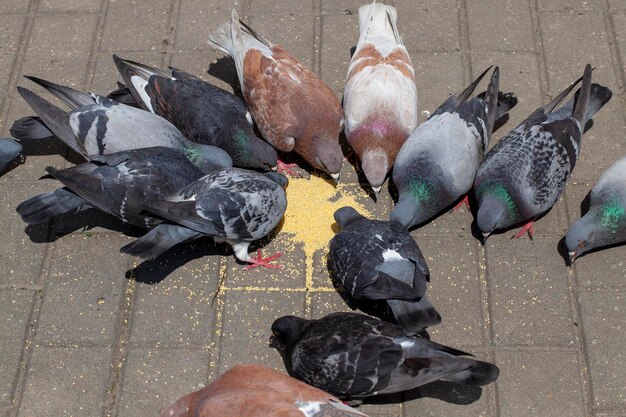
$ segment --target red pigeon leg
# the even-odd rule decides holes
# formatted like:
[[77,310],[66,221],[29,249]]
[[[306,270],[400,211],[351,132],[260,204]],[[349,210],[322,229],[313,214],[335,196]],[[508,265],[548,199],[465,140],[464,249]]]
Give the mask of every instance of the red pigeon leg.
[[248,270],[260,266],[270,269],[279,269],[283,266],[279,264],[271,264],[270,262],[278,258],[282,255],[282,252],[277,252],[277,253],[266,258],[263,259],[261,249],[258,249],[256,257],[251,257],[249,261],[251,264],[244,269]]
[[298,172],[293,170],[292,168],[296,168],[299,166],[295,163],[289,164],[287,164],[280,160],[278,160],[277,163],[277,171],[278,173],[287,174],[293,177],[297,178],[301,178],[302,176]]
[[529,222],[525,224],[515,237],[515,238],[519,238],[523,236],[528,232],[529,237],[532,241],[533,237],[533,226],[534,220],[530,220]]
[[465,196],[453,209],[454,212],[459,211],[463,205],[464,203],[468,210],[470,209],[470,208],[468,195],[466,194]]

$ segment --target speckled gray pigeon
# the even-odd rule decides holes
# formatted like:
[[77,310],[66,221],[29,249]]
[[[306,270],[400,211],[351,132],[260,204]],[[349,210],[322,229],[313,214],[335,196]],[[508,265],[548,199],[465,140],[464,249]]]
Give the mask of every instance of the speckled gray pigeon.
[[243,100],[227,91],[212,85],[194,76],[176,68],[165,71],[135,62],[122,59],[114,55],[113,59],[121,75],[136,99],[144,109],[163,117],[176,126],[186,137],[195,142],[219,147],[227,152],[233,160],[233,165],[238,167],[269,170],[277,166],[277,154],[273,147],[255,135],[252,123],[252,118]]
[[490,82],[484,97],[470,97],[475,88],[491,67],[489,67],[460,94],[448,98],[425,122],[412,132],[398,154],[393,172],[393,179],[399,193],[399,199],[391,214],[391,220],[397,221],[409,228],[425,222],[467,193],[472,187],[475,175],[489,141],[495,121],[504,115],[518,102],[512,94],[503,94],[499,92],[499,70],[497,66],[493,71]]
[[97,208],[120,219],[127,224],[142,228],[151,228],[163,222],[161,218],[156,217],[144,212],[144,203],[170,194],[203,176],[203,172],[194,165],[178,150],[165,147],[150,147],[103,155],[93,155],[88,162],[63,170],[47,168],[47,172],[65,185],[65,187],[35,196],[19,204],[16,211],[28,225],[42,223],[62,214],[75,212],[89,208]]
[[229,155],[217,147],[193,143],[184,137],[180,131],[165,119],[149,112],[119,103],[101,96],[87,94],[34,77],[27,77],[67,103],[73,109],[69,113],[57,107],[26,88],[18,87],[18,91],[50,130],[69,147],[87,159],[89,155],[105,154],[153,146],[168,146],[179,150],[206,173],[213,171],[216,168],[232,167],[232,161]]
[[307,320],[293,316],[281,317],[272,324],[272,333],[284,345],[288,359],[291,363],[292,375],[301,380],[339,397],[355,398],[406,391],[434,381],[441,380],[468,385],[485,385],[494,382],[500,373],[495,365],[468,357],[466,353],[434,342],[416,335],[402,327],[357,313],[334,313],[317,320]]
[[[257,257],[251,257],[247,250],[251,242],[265,237],[278,225],[286,209],[287,202],[284,188],[287,184],[287,179],[284,175],[273,172],[262,174],[252,171],[236,168],[226,168],[203,177],[174,193],[166,197],[144,203],[146,211],[193,231],[199,236],[211,236],[216,241],[230,243],[237,258],[241,261],[251,263],[248,267],[262,266],[270,268],[281,267],[270,263],[280,255],[279,253],[263,259],[259,250]],[[122,252],[145,258],[151,258],[158,254],[154,249],[172,246],[167,243],[169,238],[157,227],[149,233],[122,248]]]
[[570,257],[570,262],[574,262],[577,257],[586,252],[597,248],[626,241],[626,157],[623,157],[610,167],[601,177],[590,193],[590,204],[589,211],[569,228],[565,237],[565,241]]
[[342,207],[334,213],[334,217],[341,229],[331,240],[328,261],[331,273],[337,283],[357,299],[384,300],[388,303],[398,323],[407,329],[416,332],[441,322],[441,317],[425,295],[429,278],[428,266],[416,242],[399,222],[371,220],[359,214],[353,207]]
[[[517,127],[500,140],[486,155],[478,170],[474,184],[475,195],[479,206],[476,221],[485,238],[495,230],[507,228],[516,224],[529,221],[516,237],[522,237],[527,230],[531,238],[533,220],[551,208],[561,193],[574,167],[579,154],[584,127],[591,118],[611,97],[611,90],[600,85],[591,83],[592,73],[591,65],[586,65],[583,77],[572,84],[549,103],[539,108]],[[573,99],[560,109],[554,110],[558,105],[582,79],[582,85]]]
[[0,138],[0,174],[6,170],[10,167],[17,163],[23,163],[25,159],[22,150],[22,145],[14,139],[8,138]]

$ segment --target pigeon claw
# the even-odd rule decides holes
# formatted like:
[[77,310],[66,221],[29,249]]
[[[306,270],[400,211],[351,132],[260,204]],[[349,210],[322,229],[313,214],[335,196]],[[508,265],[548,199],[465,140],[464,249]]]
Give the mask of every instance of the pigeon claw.
[[289,164],[287,164],[278,159],[277,164],[277,172],[282,174],[286,174],[292,177],[297,178],[301,178],[302,176],[301,174],[291,168],[296,168],[299,166],[295,163]]
[[533,227],[534,221],[531,220],[522,227],[522,228],[515,237],[516,238],[520,238],[526,234],[526,232],[527,232],[530,239],[532,240],[533,238]]
[[281,269],[283,265],[277,264],[271,264],[272,261],[278,258],[282,255],[282,252],[277,252],[277,253],[266,258],[263,259],[261,249],[258,249],[256,257],[252,257],[248,260],[251,264],[245,267],[246,270],[252,269],[261,266],[270,269]]
[[459,211],[464,204],[466,206],[469,211],[470,209],[470,207],[468,195],[464,195],[466,196],[456,205],[454,207],[452,211],[455,212]]

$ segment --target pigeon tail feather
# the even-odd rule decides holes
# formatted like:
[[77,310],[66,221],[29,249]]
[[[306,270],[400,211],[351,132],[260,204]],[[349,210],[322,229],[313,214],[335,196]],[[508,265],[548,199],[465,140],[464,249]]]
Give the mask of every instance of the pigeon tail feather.
[[484,100],[486,104],[487,118],[487,127],[488,135],[490,136],[494,126],[496,119],[497,121],[499,90],[499,68],[500,67],[496,66],[493,71],[489,84],[486,91]]
[[591,65],[587,64],[585,68],[581,87],[578,94],[578,98],[572,113],[573,117],[577,119],[581,126],[583,130],[587,120],[585,119],[587,107],[589,101],[591,85],[592,73]]
[[402,39],[397,28],[397,10],[392,6],[374,2],[364,5],[359,8],[359,19],[360,35],[359,44],[371,37],[379,35],[393,37],[398,45],[403,45]]
[[143,108],[155,114],[152,104],[152,100],[146,91],[146,87],[151,76],[160,76],[168,79],[172,79],[172,74],[166,71],[151,67],[132,61],[123,59],[113,54],[113,59],[116,66],[126,85],[137,102]]
[[472,364],[468,368],[453,375],[443,378],[443,380],[457,383],[465,385],[480,386],[488,385],[496,380],[499,375],[499,368],[493,364],[467,358],[463,358]]
[[54,137],[54,135],[47,127],[39,117],[35,116],[27,116],[14,121],[10,129],[11,136],[20,140],[36,140]]
[[155,259],[169,249],[178,244],[201,236],[202,234],[183,226],[168,224],[159,224],[153,229],[141,237],[121,248],[119,252],[146,259]]
[[26,224],[37,224],[44,223],[57,216],[74,211],[80,211],[83,206],[89,207],[92,206],[83,199],[66,188],[62,188],[49,192],[40,194],[22,202],[17,206],[16,210]]
[[426,295],[416,302],[397,300],[386,300],[391,309],[395,318],[399,325],[408,330],[417,333],[431,326],[441,323],[441,316],[430,302]]
[[60,99],[73,109],[94,104],[94,100],[91,95],[76,90],[66,86],[62,86],[33,76],[24,76],[28,79],[43,87],[52,94]]

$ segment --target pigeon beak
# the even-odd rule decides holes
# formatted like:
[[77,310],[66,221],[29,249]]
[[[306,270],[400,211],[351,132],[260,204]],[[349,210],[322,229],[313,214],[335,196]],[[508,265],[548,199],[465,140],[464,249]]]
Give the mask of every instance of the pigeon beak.
[[572,252],[568,252],[569,256],[570,265],[573,264],[578,255],[578,251],[570,251]]
[[379,194],[381,190],[382,186],[383,185],[376,187],[371,187],[376,194]]
[[270,167],[270,170],[276,172],[278,168],[277,166],[274,166]]
[[482,235],[482,244],[485,245],[487,239],[490,235],[492,233],[488,232],[483,232]]
[[331,172],[330,176],[338,183],[340,177],[340,173],[336,173],[332,174]]

